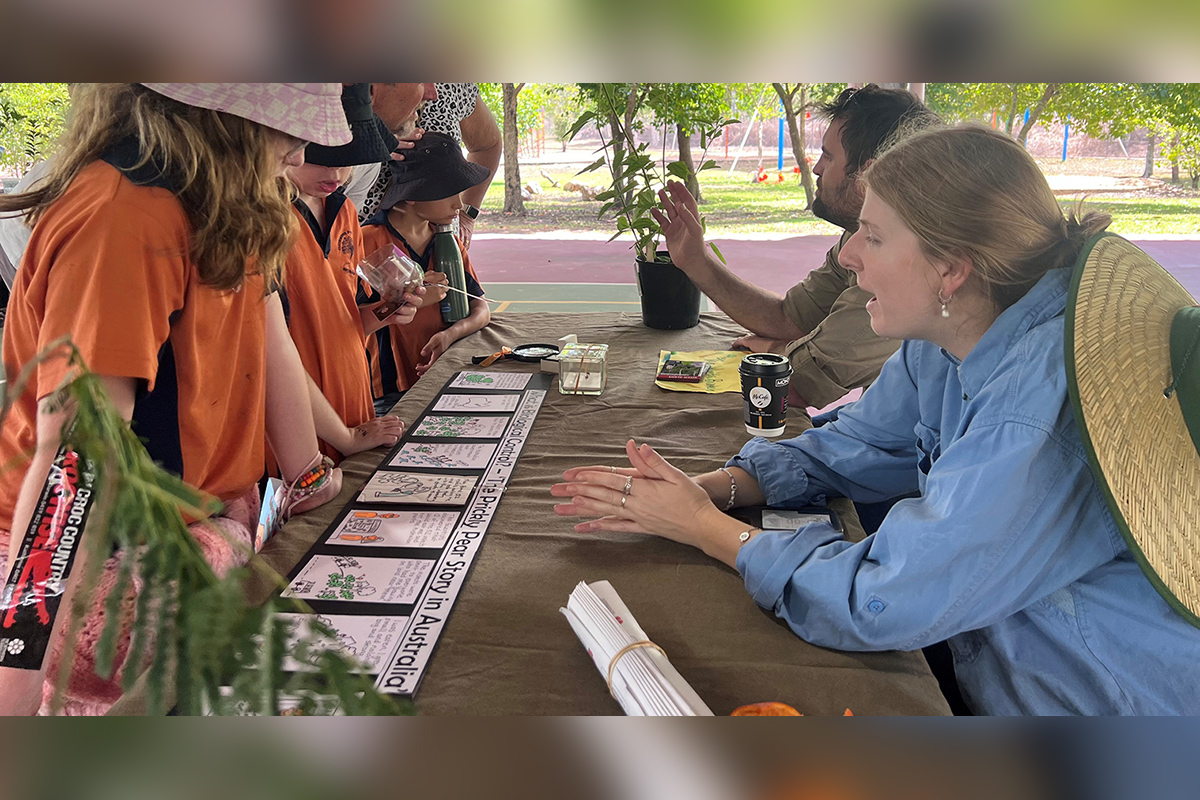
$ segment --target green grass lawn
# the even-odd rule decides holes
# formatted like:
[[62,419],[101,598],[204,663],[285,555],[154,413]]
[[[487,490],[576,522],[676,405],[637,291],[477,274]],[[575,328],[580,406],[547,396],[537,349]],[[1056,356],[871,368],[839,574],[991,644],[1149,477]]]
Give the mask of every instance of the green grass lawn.
[[[840,230],[802,210],[806,201],[797,176],[785,171],[785,182],[776,182],[777,173],[769,171],[770,181],[761,184],[754,181],[754,172],[716,169],[703,172],[699,178],[706,203],[700,208],[707,221],[709,237],[718,238],[735,234],[774,234],[795,235],[836,234]],[[614,222],[607,216],[599,221],[595,216],[603,203],[582,200],[580,194],[561,190],[567,180],[598,186],[606,185],[606,174],[600,171],[578,175],[558,164],[542,173],[537,165],[522,165],[523,182],[536,181],[544,191],[526,202],[527,216],[521,217],[501,215],[504,194],[503,175],[494,180],[485,204],[487,231],[517,233],[561,230],[615,232]],[[1114,220],[1112,230],[1126,235],[1159,234],[1200,235],[1200,192],[1171,186],[1170,191],[1146,192],[1141,196],[1095,193],[1085,198],[1085,208],[1110,213]],[[1075,197],[1060,197],[1064,210],[1075,207]],[[556,189],[547,176],[560,184]]]
[[[1187,234],[1200,236],[1200,192],[1194,197],[1179,197],[1109,198],[1102,194],[1098,193],[1085,199],[1084,209],[1107,213],[1113,217],[1112,231],[1125,235],[1152,234]],[[1065,211],[1075,205],[1069,201],[1061,201]]]

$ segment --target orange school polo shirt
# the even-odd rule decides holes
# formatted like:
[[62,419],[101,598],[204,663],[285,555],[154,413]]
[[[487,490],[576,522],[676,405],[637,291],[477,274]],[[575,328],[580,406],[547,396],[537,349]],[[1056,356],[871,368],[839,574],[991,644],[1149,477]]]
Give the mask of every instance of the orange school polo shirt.
[[[2,356],[10,381],[46,344],[68,333],[94,373],[136,379],[139,387],[131,425],[155,460],[188,483],[223,500],[233,499],[255,485],[262,473],[265,406],[265,312],[262,278],[249,275],[240,290],[219,290],[203,285],[188,254],[191,227],[180,203],[154,168],[124,173],[113,165],[131,167],[137,158],[137,142],[130,139],[81,171],[62,197],[46,211],[33,232],[9,305]],[[58,387],[67,372],[63,359],[42,362],[24,393],[17,400],[0,434],[0,463],[34,450],[37,401]],[[23,458],[19,467],[0,474],[0,528],[11,528],[16,498],[28,464]]]
[[[382,329],[366,343],[371,365],[372,389],[376,398],[392,391],[405,391],[418,380],[416,366],[424,361],[421,351],[433,335],[448,326],[443,323],[439,306],[435,303],[419,308],[412,322],[406,325],[390,325]],[[367,224],[362,230],[365,252],[369,254],[388,243],[392,243],[419,263],[424,255],[414,253],[386,219],[386,211],[382,218],[378,215],[371,221],[380,220],[377,224]],[[388,340],[395,367],[396,387],[383,386],[379,364],[381,344]],[[456,238],[462,258],[469,292],[484,294],[465,250]]]
[[[354,206],[340,190],[326,199],[326,219],[332,221],[326,234],[300,200],[293,205],[302,229],[287,259],[282,297],[291,335],[306,370],[345,424],[353,428],[373,418],[374,414],[361,321],[356,303],[358,284],[356,268],[364,253],[362,236]],[[339,462],[342,454],[323,442],[320,450]]]

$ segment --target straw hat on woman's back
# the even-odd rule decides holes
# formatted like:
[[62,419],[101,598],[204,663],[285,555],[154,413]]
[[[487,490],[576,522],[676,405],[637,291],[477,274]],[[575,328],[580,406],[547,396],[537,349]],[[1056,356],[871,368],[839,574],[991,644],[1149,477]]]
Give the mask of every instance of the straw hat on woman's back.
[[1200,626],[1200,310],[1195,300],[1165,269],[1127,240],[1104,233],[1088,242],[1076,266],[1066,324],[1066,351],[1071,399],[1091,463],[1118,525],[1143,570],[1165,599],[1194,625]]

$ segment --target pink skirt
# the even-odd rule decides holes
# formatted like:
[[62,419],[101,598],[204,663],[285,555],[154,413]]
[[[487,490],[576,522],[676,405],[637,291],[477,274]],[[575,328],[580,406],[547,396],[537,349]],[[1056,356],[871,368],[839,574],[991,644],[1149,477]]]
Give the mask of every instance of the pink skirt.
[[[95,674],[95,650],[105,626],[104,602],[116,582],[118,559],[113,557],[106,562],[97,587],[91,610],[81,629],[77,640],[61,713],[70,716],[104,715],[121,696],[121,682],[130,640],[127,633],[117,644],[114,675],[108,681]],[[253,551],[254,532],[258,522],[260,499],[257,487],[252,487],[241,496],[226,503],[221,515],[189,526],[189,531],[197,541],[207,561],[220,577],[246,562]],[[40,714],[48,714],[54,694],[54,687],[69,621],[65,613],[61,613],[57,622],[58,630],[48,658],[49,667],[44,685]],[[131,620],[141,583],[135,580],[122,603],[121,614]],[[0,553],[0,575],[6,565],[7,553]],[[7,531],[0,533],[0,541],[8,541]]]

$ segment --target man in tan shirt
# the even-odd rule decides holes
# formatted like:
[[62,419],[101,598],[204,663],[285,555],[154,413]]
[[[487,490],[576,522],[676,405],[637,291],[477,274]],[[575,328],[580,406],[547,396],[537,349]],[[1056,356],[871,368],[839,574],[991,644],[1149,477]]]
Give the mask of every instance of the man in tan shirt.
[[775,352],[788,355],[793,365],[791,407],[824,407],[855,388],[868,386],[877,376],[884,362],[899,347],[899,341],[880,338],[873,332],[865,305],[872,295],[858,287],[855,274],[838,263],[840,248],[856,229],[864,195],[856,178],[898,129],[908,132],[940,121],[915,96],[905,90],[886,89],[870,84],[860,89],[848,89],[819,110],[831,121],[822,142],[822,154],[813,169],[818,181],[812,213],[846,230],[823,264],[782,297],[739,278],[718,260],[704,242],[696,202],[684,185],[672,181],[660,196],[663,208],[652,212],[662,228],[672,259],[722,311],[752,332],[733,343],[755,352]]

